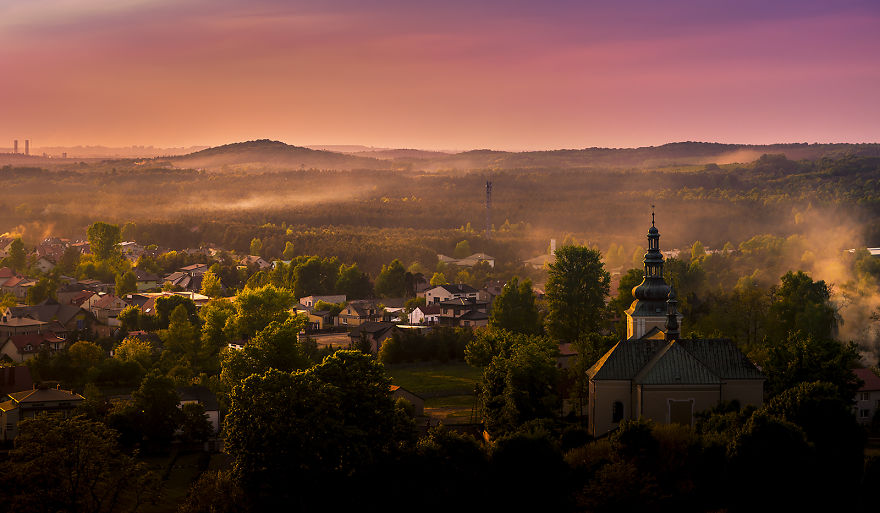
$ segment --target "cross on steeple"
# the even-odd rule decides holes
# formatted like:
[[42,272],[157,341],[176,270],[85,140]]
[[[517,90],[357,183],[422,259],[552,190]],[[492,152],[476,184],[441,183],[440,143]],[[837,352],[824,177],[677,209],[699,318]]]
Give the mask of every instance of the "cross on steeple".
[[653,204],[651,205],[652,209],[652,226],[655,226],[655,212],[654,214],[655,205]]

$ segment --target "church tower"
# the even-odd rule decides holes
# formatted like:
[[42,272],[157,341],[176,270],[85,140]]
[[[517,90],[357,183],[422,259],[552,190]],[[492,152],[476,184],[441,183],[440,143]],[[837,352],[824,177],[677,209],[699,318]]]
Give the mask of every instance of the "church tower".
[[[644,259],[644,280],[631,291],[635,299],[626,313],[627,319],[627,339],[639,339],[650,333],[653,328],[662,331],[666,328],[668,307],[667,301],[670,297],[670,288],[666,283],[663,277],[663,256],[659,248],[659,232],[655,225],[653,211],[652,214],[652,225],[647,233],[648,243],[648,249]],[[680,320],[682,314],[676,313],[676,317]]]

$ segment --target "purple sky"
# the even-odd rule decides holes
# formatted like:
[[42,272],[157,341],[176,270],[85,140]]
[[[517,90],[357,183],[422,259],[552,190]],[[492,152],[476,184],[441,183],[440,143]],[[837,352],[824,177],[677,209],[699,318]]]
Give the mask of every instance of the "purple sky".
[[741,1],[519,2],[306,1],[34,0],[0,3],[0,147],[11,145],[11,139],[32,139],[34,147],[79,144],[181,146],[269,138],[296,144],[355,144],[436,149],[535,149],[640,146],[687,140],[751,143],[794,142],[880,142],[880,2]]

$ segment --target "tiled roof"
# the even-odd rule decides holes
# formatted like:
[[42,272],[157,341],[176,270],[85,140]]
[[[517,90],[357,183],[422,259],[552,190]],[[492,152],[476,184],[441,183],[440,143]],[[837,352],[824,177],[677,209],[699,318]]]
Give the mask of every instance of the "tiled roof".
[[880,378],[870,369],[853,369],[853,373],[865,383],[858,391],[876,391],[880,390]]
[[[725,339],[691,339],[683,338],[671,344],[659,339],[641,339],[623,340],[617,344],[597,361],[587,372],[591,380],[640,380],[645,383],[715,383],[719,380],[740,379],[766,379],[755,366],[736,346],[732,341]],[[712,374],[713,378],[707,377],[706,372]]]
[[59,389],[37,389],[27,390],[10,394],[9,397],[19,404],[26,403],[52,401],[83,401],[84,397],[71,391]]
[[[17,349],[20,353],[31,352],[39,352],[40,344],[47,343],[51,344],[64,342],[64,339],[57,337],[53,332],[45,332],[47,333],[15,335],[10,337],[9,340]],[[33,348],[29,351],[25,349],[29,345]]]
[[447,284],[438,286],[452,294],[462,294],[475,293],[479,291],[469,285],[465,284]]
[[720,378],[698,360],[691,355],[677,343],[673,341],[669,343],[651,359],[634,378],[635,382],[641,384],[720,384]]

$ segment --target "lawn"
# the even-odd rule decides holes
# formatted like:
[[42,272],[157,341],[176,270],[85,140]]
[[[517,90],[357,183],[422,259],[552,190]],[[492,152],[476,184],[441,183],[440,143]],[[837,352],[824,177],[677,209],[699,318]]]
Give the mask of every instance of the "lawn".
[[425,399],[425,414],[433,419],[449,424],[470,422],[474,403],[474,389],[481,379],[481,371],[461,362],[454,363],[412,364],[386,366],[387,372],[392,379],[393,384],[399,385]]
[[481,371],[462,362],[453,362],[455,363],[409,364],[386,366],[387,374],[392,378],[392,383],[400,386],[426,399],[442,397],[468,395],[472,397],[475,386],[481,378]]

